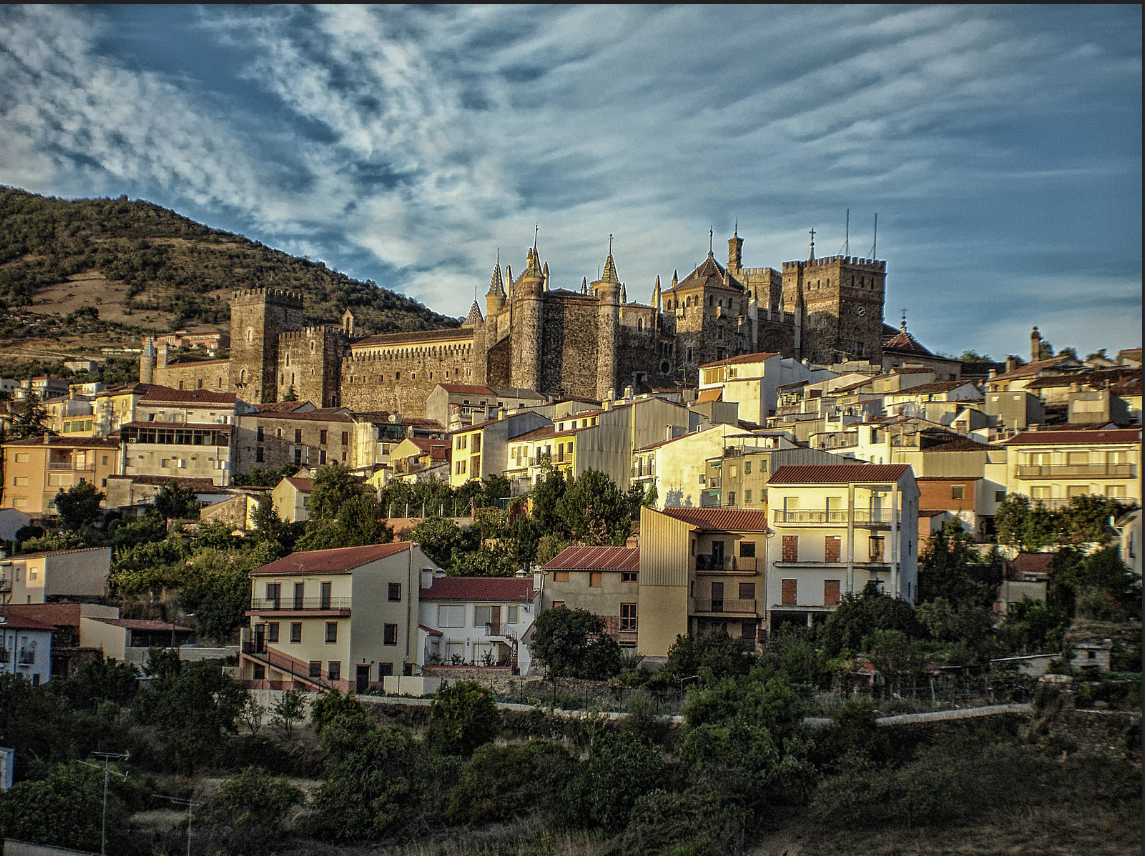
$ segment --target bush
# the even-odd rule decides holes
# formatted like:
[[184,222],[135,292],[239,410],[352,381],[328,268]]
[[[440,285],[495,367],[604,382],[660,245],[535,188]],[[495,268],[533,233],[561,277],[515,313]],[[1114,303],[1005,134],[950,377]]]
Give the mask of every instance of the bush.
[[741,851],[750,816],[746,810],[713,792],[694,788],[681,793],[671,793],[658,789],[640,797],[633,807],[630,820],[623,832],[610,842],[603,856],[721,856]]
[[574,772],[576,762],[562,746],[546,740],[535,740],[523,745],[497,746],[488,744],[477,749],[465,767],[456,786],[451,791],[446,815],[451,823],[484,823],[508,820],[536,810],[551,816],[558,812],[557,800],[563,788]]
[[430,707],[430,722],[426,737],[427,744],[440,753],[468,757],[480,746],[493,740],[499,732],[501,726],[500,715],[489,690],[471,682],[460,682],[451,686],[443,686],[436,692]]
[[664,767],[659,751],[630,735],[602,732],[593,737],[588,754],[564,793],[565,820],[571,826],[600,827],[610,832],[618,832],[627,824],[630,812],[639,798],[664,784]]

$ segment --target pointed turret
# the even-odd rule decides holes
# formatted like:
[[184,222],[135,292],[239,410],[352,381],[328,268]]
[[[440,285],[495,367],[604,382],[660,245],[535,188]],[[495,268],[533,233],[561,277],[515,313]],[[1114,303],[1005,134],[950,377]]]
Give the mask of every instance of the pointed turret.
[[543,278],[544,274],[541,268],[539,260],[539,254],[534,245],[528,252],[526,269],[523,276]]
[[497,263],[492,274],[491,281],[487,296],[494,295],[502,297],[506,296],[505,288],[499,263]]
[[586,277],[582,277],[581,294],[588,294],[588,286]]
[[677,270],[674,270],[671,284],[670,288],[675,289],[678,285],[679,279]]
[[658,310],[661,308],[661,284],[659,275],[657,275],[652,294],[652,298],[651,302],[652,306]]
[[543,278],[544,276],[543,290],[549,290],[550,286],[550,281],[549,268],[547,262],[543,266]]
[[613,283],[619,285],[620,283],[617,273],[613,257],[610,251],[606,260],[603,273],[600,280],[602,282]]
[[478,304],[475,299],[468,314],[463,322],[462,326],[471,327],[475,326],[483,321],[483,318]]
[[[486,295],[486,314],[490,316],[497,315],[502,311],[507,297],[499,262],[494,267],[489,288]],[[506,273],[511,274],[507,265]]]
[[620,291],[620,304],[627,304],[626,288],[622,283]]

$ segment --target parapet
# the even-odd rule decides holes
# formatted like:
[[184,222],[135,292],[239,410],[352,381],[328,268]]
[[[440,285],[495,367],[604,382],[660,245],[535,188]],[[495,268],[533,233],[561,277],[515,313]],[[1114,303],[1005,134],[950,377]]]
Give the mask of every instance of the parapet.
[[238,289],[232,293],[232,302],[243,303],[264,303],[298,309],[303,309],[304,299],[301,293],[287,291],[273,288]]
[[885,273],[887,263],[883,260],[868,259],[856,257],[838,255],[807,260],[783,262],[783,271],[795,270],[801,266],[806,268],[825,267],[840,265],[857,268],[864,268],[873,273]]

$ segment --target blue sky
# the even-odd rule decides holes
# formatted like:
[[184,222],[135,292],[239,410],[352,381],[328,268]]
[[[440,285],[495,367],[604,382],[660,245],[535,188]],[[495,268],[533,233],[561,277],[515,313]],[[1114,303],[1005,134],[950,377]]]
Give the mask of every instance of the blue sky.
[[573,288],[598,274],[612,234],[616,264],[630,299],[648,301],[656,276],[682,275],[704,259],[713,227],[719,260],[737,222],[747,266],[774,266],[807,256],[808,229],[815,228],[817,256],[842,251],[849,208],[851,255],[868,255],[878,214],[877,256],[888,261],[886,320],[895,325],[905,308],[910,330],[937,352],[1026,353],[1032,324],[1056,347],[1116,350],[1141,344],[1141,6],[332,7],[0,6],[0,183],[60,197],[139,197],[412,296],[444,314],[464,315],[476,291],[484,294],[497,253],[519,273],[535,231],[554,286]]

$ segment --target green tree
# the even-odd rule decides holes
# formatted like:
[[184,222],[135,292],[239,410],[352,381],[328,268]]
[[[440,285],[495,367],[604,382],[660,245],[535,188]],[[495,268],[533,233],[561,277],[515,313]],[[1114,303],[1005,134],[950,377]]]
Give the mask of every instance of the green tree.
[[190,560],[183,569],[183,582],[178,601],[185,611],[194,613],[200,630],[208,638],[224,642],[228,641],[236,631],[246,623],[245,614],[250,605],[250,571],[261,565],[258,554],[226,552],[207,550]]
[[564,799],[570,825],[600,827],[609,832],[617,832],[626,826],[633,807],[640,797],[658,788],[664,781],[664,766],[658,748],[649,746],[633,734],[604,732],[596,733],[591,742],[587,758],[583,761],[565,792]]
[[280,844],[287,819],[292,810],[306,801],[305,793],[284,779],[273,777],[255,767],[247,767],[239,775],[224,782],[209,803],[197,828],[199,836],[205,836],[217,852],[232,852],[262,856],[276,851]]
[[476,549],[477,542],[472,530],[463,530],[452,519],[443,517],[429,517],[417,524],[411,531],[410,540],[418,544],[425,554],[439,566],[448,568],[455,551],[462,553]]
[[23,404],[12,421],[8,432],[12,440],[40,438],[49,432],[46,423],[47,411],[41,404],[37,394],[29,391],[24,400]]
[[570,479],[566,489],[556,504],[556,511],[573,537],[587,544],[623,544],[630,533],[632,516],[632,510],[627,497],[605,473],[589,469],[577,478]]
[[557,507],[569,486],[562,474],[558,471],[546,460],[542,465],[541,474],[530,492],[531,515],[540,531],[562,536],[569,534],[569,530]]
[[484,823],[510,820],[538,810],[551,818],[559,814],[561,793],[574,773],[577,764],[564,747],[549,740],[532,740],[525,744],[500,746],[489,742],[477,748],[450,793],[446,816],[453,823]]
[[531,655],[545,667],[550,678],[570,677],[603,680],[617,674],[620,669],[620,650],[615,640],[607,634],[603,617],[582,609],[571,609],[561,606],[541,613],[534,624],[533,641],[530,646]]
[[367,489],[353,474],[349,469],[339,463],[318,467],[313,479],[313,487],[308,508],[310,520],[329,520],[335,518],[343,503],[353,497],[359,496]]
[[1070,497],[1067,507],[1061,509],[1059,515],[1063,541],[1074,546],[1086,543],[1107,544],[1115,536],[1109,521],[1120,518],[1130,507],[1112,498],[1091,494]]
[[172,479],[161,486],[154,498],[154,506],[163,518],[182,519],[196,517],[202,503],[198,500],[196,491],[191,487],[181,488],[176,481]]
[[88,482],[82,482],[65,491],[61,489],[56,495],[54,504],[65,528],[73,532],[79,532],[102,521],[103,514],[99,504],[105,499],[105,495]]
[[294,725],[304,719],[306,714],[306,699],[301,691],[291,689],[284,692],[272,706],[273,723],[280,729],[284,738],[291,738]]
[[998,542],[1018,549],[1024,552],[1036,552],[1057,542],[1060,528],[1060,521],[1055,513],[1047,510],[1042,503],[1031,504],[1030,499],[1022,494],[1009,494],[998,507],[995,517],[995,524]]
[[667,660],[659,673],[665,682],[679,681],[698,676],[708,683],[727,677],[747,674],[756,663],[756,656],[738,639],[732,639],[726,632],[717,629],[701,636],[690,637],[679,635],[669,649]]
[[827,618],[821,630],[821,643],[827,656],[836,657],[845,651],[858,652],[863,650],[864,639],[877,630],[901,630],[909,637],[918,638],[926,632],[916,618],[914,610],[906,601],[888,596],[880,591],[876,583],[870,581],[858,597],[849,593],[844,595],[834,612]]
[[259,497],[256,507],[252,515],[252,521],[258,538],[267,542],[283,543],[286,531],[286,526],[280,517],[274,505],[273,497],[268,493]]
[[472,682],[460,682],[449,686],[443,686],[436,692],[430,707],[430,722],[426,735],[427,744],[442,754],[470,757],[478,747],[495,739],[501,728],[501,719],[490,691]]

